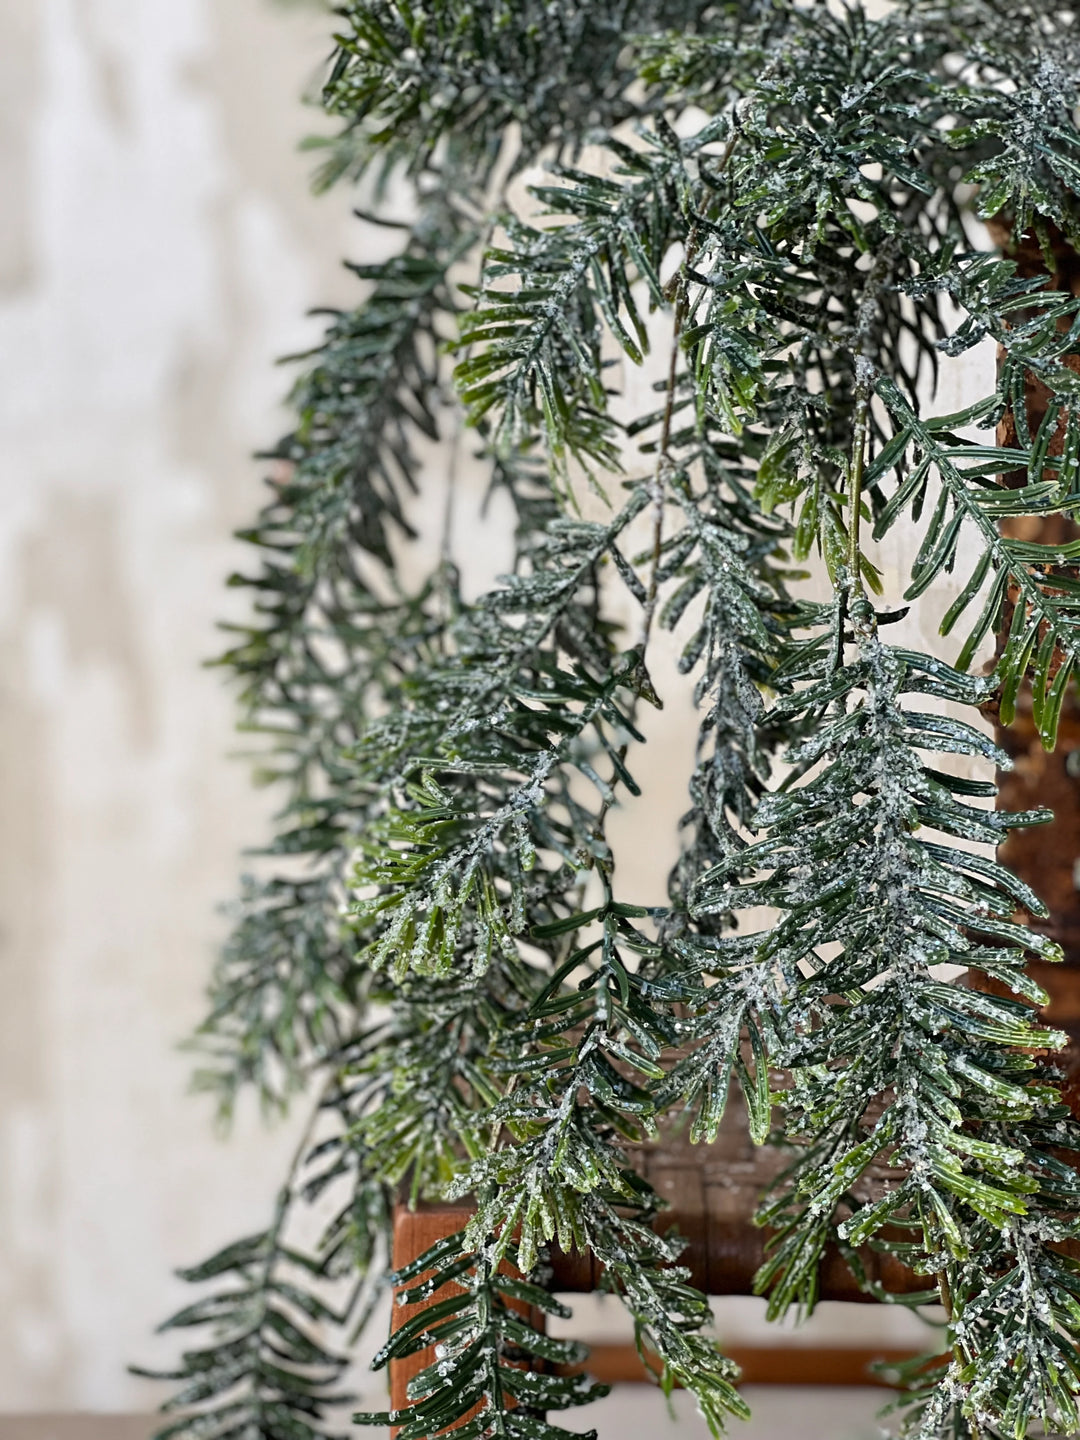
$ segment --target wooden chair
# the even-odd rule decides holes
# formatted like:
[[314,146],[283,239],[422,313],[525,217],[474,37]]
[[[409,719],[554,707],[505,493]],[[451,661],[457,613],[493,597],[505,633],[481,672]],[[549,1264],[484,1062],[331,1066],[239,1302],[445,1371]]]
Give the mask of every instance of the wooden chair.
[[[642,1146],[634,1158],[636,1166],[670,1207],[657,1222],[660,1229],[676,1228],[687,1243],[681,1259],[694,1285],[709,1295],[752,1295],[754,1275],[763,1260],[766,1234],[751,1221],[761,1194],[785,1163],[781,1150],[755,1147],[749,1138],[741,1101],[733,1094],[716,1142],[708,1146],[691,1145],[683,1136],[667,1134],[657,1143]],[[871,1360],[907,1358],[908,1352],[848,1349],[747,1347],[726,1351],[741,1365],[746,1383],[872,1384],[868,1369]],[[468,1222],[472,1208],[467,1204],[423,1204],[414,1209],[401,1202],[394,1213],[394,1267],[409,1264],[439,1240],[457,1232]],[[597,1289],[601,1271],[592,1254],[566,1253],[556,1248],[551,1253],[552,1291],[584,1294]],[[643,1381],[649,1378],[633,1344],[592,1346],[587,1370],[598,1379],[608,1381]],[[912,1293],[925,1288],[925,1281],[888,1256],[867,1249],[859,1255],[868,1275],[890,1293]],[[835,1249],[823,1262],[820,1280],[821,1298],[862,1304],[870,1299]],[[428,1351],[391,1365],[391,1404],[396,1409],[407,1405],[407,1384],[432,1358]],[[443,1296],[442,1290],[422,1305],[393,1307],[394,1328]],[[882,1168],[874,1178],[877,1187],[896,1173]]]
[[[783,1151],[751,1144],[740,1096],[733,1095],[714,1145],[691,1145],[683,1134],[668,1132],[657,1142],[641,1146],[633,1161],[669,1207],[657,1222],[660,1229],[675,1227],[687,1243],[682,1258],[696,1287],[713,1296],[752,1295],[754,1276],[764,1258],[767,1234],[752,1221],[760,1196],[785,1163]],[[1003,850],[1010,866],[1056,905],[1044,927],[1067,947],[1065,965],[1038,964],[1038,978],[1052,998],[1044,1013],[1049,1022],[1069,1032],[1080,1055],[1080,900],[1073,881],[1073,866],[1080,853],[1080,763],[1080,712],[1063,718],[1060,747],[1050,756],[1042,752],[1029,717],[1021,716],[1009,738],[1018,766],[1002,788],[1011,810],[1045,803],[1052,788],[1056,817],[1052,824],[1015,835]],[[882,1384],[868,1368],[874,1359],[894,1363],[912,1352],[859,1346],[830,1348],[782,1345],[767,1347],[725,1347],[743,1370],[743,1383],[847,1385]],[[413,1209],[403,1202],[395,1210],[392,1263],[399,1269],[466,1224],[472,1212],[468,1204],[422,1204]],[[592,1345],[588,1369],[597,1379],[613,1382],[648,1380],[634,1345]],[[601,1271],[592,1255],[552,1251],[552,1290],[584,1294],[597,1289]],[[926,1282],[893,1258],[865,1248],[859,1255],[865,1274],[886,1293],[902,1295],[925,1289]],[[825,1255],[820,1275],[820,1298],[854,1304],[873,1303],[836,1248]],[[407,1406],[407,1382],[433,1358],[427,1351],[391,1365],[391,1403],[395,1409]],[[422,1305],[394,1307],[394,1327],[442,1297],[441,1290]],[[880,1166],[869,1179],[871,1193],[899,1173]],[[1070,1098],[1080,1114],[1080,1084]]]
[[[1033,962],[1032,971],[1051,998],[1044,1012],[1047,1021],[1070,1034],[1077,1078],[1066,1090],[1074,1109],[1080,1115],[1080,707],[1074,705],[1062,715],[1058,745],[1052,753],[1043,752],[1030,713],[1022,710],[1008,730],[998,730],[998,740],[1014,759],[1014,770],[1001,776],[1000,804],[1011,811],[1047,806],[1056,816],[1050,824],[1012,832],[999,857],[1043,898],[1051,910],[1049,919],[1031,921],[1063,945],[1065,964]],[[657,1225],[676,1228],[688,1242],[683,1258],[695,1286],[711,1295],[749,1295],[768,1237],[751,1221],[760,1196],[784,1162],[782,1151],[752,1146],[740,1100],[733,1096],[716,1143],[692,1147],[682,1134],[668,1133],[658,1142],[642,1146],[634,1161],[669,1206]],[[855,1385],[880,1383],[867,1368],[872,1360],[897,1361],[908,1352],[861,1348],[777,1347],[733,1347],[727,1352],[742,1366],[744,1383]],[[465,1202],[455,1205],[398,1205],[394,1226],[394,1265],[401,1268],[465,1224],[471,1211]],[[633,1345],[593,1345],[588,1370],[598,1379],[614,1382],[649,1379]],[[596,1290],[600,1272],[592,1256],[553,1252],[553,1291],[579,1293]],[[870,1300],[838,1252],[825,1255],[820,1278],[820,1298],[860,1304]],[[923,1289],[925,1282],[891,1258],[867,1250],[859,1257],[867,1273],[886,1293],[903,1294]],[[407,1383],[432,1357],[428,1352],[391,1364],[391,1396],[394,1409],[407,1406]],[[394,1306],[394,1328],[422,1307]],[[870,1180],[873,1186],[895,1177],[883,1168]]]
[[[1022,712],[997,738],[1014,759],[1014,770],[1001,776],[1001,808],[1018,811],[1046,805],[1056,817],[1046,825],[1012,832],[999,857],[1043,898],[1051,910],[1049,919],[1031,921],[1063,945],[1065,964],[1032,962],[1031,970],[1051,998],[1043,1013],[1048,1022],[1069,1033],[1076,1077],[1066,1090],[1075,1112],[1080,1116],[1080,708],[1074,705],[1063,713],[1056,750],[1043,752],[1030,712]],[[715,1145],[691,1146],[683,1135],[667,1133],[659,1142],[642,1146],[634,1161],[669,1206],[658,1225],[677,1228],[688,1243],[683,1257],[694,1285],[709,1295],[751,1295],[753,1277],[764,1257],[766,1234],[751,1221],[760,1196],[784,1162],[782,1151],[752,1146],[740,1100],[733,1096]],[[856,1385],[879,1384],[868,1368],[872,1360],[897,1361],[909,1352],[861,1348],[777,1347],[732,1347],[727,1352],[742,1366],[744,1383]],[[392,1257],[396,1269],[410,1263],[437,1241],[461,1229],[470,1216],[468,1204],[397,1206]],[[649,1379],[633,1345],[593,1345],[588,1369],[597,1379],[615,1382]],[[600,1271],[590,1254],[552,1253],[553,1291],[579,1293],[596,1290]],[[838,1252],[825,1255],[820,1278],[820,1298],[856,1304],[870,1300]],[[867,1250],[859,1257],[867,1273],[886,1293],[905,1294],[925,1288],[925,1282],[890,1257]],[[427,1351],[391,1365],[391,1401],[394,1409],[407,1406],[407,1383],[432,1357]],[[394,1306],[394,1328],[422,1307]],[[895,1177],[884,1168],[873,1177],[872,1185]]]
[[[1033,888],[1050,910],[1049,919],[1029,922],[1061,943],[1066,957],[1064,965],[1034,961],[1030,970],[1050,996],[1043,1018],[1070,1034],[1071,1079],[1065,1094],[1080,1117],[1080,706],[1074,701],[1064,707],[1056,750],[1044,753],[1031,714],[1021,698],[1017,716],[1008,728],[997,727],[997,741],[1012,757],[1015,769],[1000,776],[999,806],[1009,812],[1045,807],[1055,814],[1050,824],[1014,831],[1000,849],[998,858]],[[784,1162],[781,1151],[755,1148],[749,1140],[740,1103],[732,1101],[715,1145],[691,1146],[676,1133],[641,1148],[635,1162],[670,1207],[657,1225],[677,1228],[688,1242],[683,1258],[695,1286],[711,1295],[749,1295],[768,1237],[751,1221],[760,1196]],[[906,1352],[860,1348],[735,1347],[726,1352],[742,1365],[745,1383],[855,1385],[878,1383],[868,1371],[869,1361],[906,1359]],[[394,1267],[410,1263],[437,1241],[461,1229],[470,1215],[468,1205],[423,1205],[412,1211],[403,1203],[394,1216]],[[588,1370],[600,1380],[621,1381],[648,1379],[633,1345],[593,1345]],[[554,1252],[552,1290],[578,1293],[594,1290],[600,1275],[592,1256]],[[888,1294],[915,1293],[926,1283],[892,1258],[867,1250],[859,1256],[867,1274]],[[820,1298],[860,1304],[870,1300],[838,1252],[825,1255],[820,1276]],[[1054,544],[1080,536],[1080,526],[1062,516],[1004,522],[1020,538]],[[1047,287],[1080,294],[1080,258],[1062,241],[1055,247],[1055,272],[1047,277]],[[432,1359],[428,1352],[391,1365],[392,1405],[404,1409],[408,1381]],[[1043,252],[1032,236],[1012,248],[1021,275],[1046,274]],[[1032,434],[1046,413],[1045,391],[1033,378],[1025,398]],[[1016,445],[1015,426],[1008,416],[998,428],[998,444]],[[423,1306],[393,1308],[395,1327]],[[1064,418],[1049,448],[1050,457],[1062,450]],[[869,1180],[872,1187],[894,1176],[884,1168]],[[1080,371],[1080,354],[1065,361]],[[1009,246],[1007,230],[993,238]],[[1025,482],[1006,474],[1003,484]]]

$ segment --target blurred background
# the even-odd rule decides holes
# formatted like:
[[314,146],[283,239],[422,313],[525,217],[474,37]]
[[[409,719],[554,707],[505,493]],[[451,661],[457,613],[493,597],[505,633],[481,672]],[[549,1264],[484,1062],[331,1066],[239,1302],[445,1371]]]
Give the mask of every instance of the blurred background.
[[233,709],[219,674],[201,666],[221,645],[214,627],[233,602],[222,581],[243,558],[229,535],[259,504],[260,469],[249,456],[283,429],[286,377],[273,358],[316,341],[324,322],[304,317],[311,305],[356,298],[340,259],[358,240],[346,193],[314,201],[298,143],[320,118],[298,102],[328,49],[328,17],[314,7],[258,0],[0,0],[0,654],[3,1004],[0,1008],[0,1412],[152,1409],[159,1391],[126,1375],[125,1363],[148,1357],[150,1330],[183,1295],[170,1270],[265,1222],[291,1141],[288,1125],[265,1130],[256,1114],[242,1114],[226,1144],[213,1136],[209,1104],[186,1095],[189,1062],[176,1045],[200,1018],[207,967],[226,924],[215,908],[233,892],[241,847],[262,838],[271,798],[252,789],[246,765],[231,760]]
[[[0,967],[0,1436],[12,1440],[147,1436],[162,1390],[125,1372],[130,1361],[167,1364],[174,1343],[153,1340],[152,1327],[187,1297],[171,1270],[265,1223],[294,1133],[288,1122],[267,1129],[256,1112],[242,1110],[228,1138],[214,1135],[208,1101],[187,1095],[189,1060],[177,1047],[201,1016],[203,986],[225,923],[216,908],[233,893],[241,848],[262,838],[273,798],[254,789],[234,749],[232,702],[219,675],[201,664],[220,647],[214,623],[236,611],[222,581],[243,559],[231,533],[259,504],[260,468],[249,456],[282,431],[288,376],[272,361],[316,341],[323,325],[306,310],[358,297],[340,259],[372,259],[345,190],[315,200],[299,142],[320,120],[299,102],[327,52],[330,17],[318,4],[256,0],[0,0],[0,725]],[[883,1391],[756,1390],[754,1422],[736,1431],[747,1440],[849,1440],[872,1435]],[[694,726],[688,706],[666,710],[643,770],[667,818],[679,815]],[[826,1307],[812,1334],[820,1343],[920,1342],[917,1321],[867,1308]],[[659,1394],[627,1386],[594,1418],[603,1440],[652,1437],[672,1427]],[[719,1332],[758,1343],[763,1331],[758,1301],[731,1301],[718,1305]],[[643,890],[661,888],[670,856],[656,853],[655,829],[630,862]],[[601,1301],[582,1300],[577,1333],[600,1337],[617,1328]],[[705,1434],[676,1396],[680,1435]],[[943,591],[923,616],[928,629],[952,597]],[[946,402],[960,404],[965,374],[953,374]],[[380,1405],[379,1382],[359,1375],[358,1384]]]

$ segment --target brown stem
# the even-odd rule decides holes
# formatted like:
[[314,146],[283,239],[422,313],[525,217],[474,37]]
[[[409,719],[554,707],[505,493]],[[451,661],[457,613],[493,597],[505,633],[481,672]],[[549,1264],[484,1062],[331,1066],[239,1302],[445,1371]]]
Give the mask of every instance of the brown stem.
[[855,595],[865,594],[862,576],[860,536],[862,493],[869,414],[869,397],[861,383],[854,421],[855,434],[849,483],[849,512],[848,558],[849,582]]
[[[657,460],[651,485],[653,504],[653,522],[649,577],[646,592],[639,642],[640,662],[644,662],[655,618],[659,594],[659,573],[662,556],[664,511],[666,500],[666,476],[671,467],[670,447],[678,379],[679,341],[689,308],[686,268],[698,242],[696,225],[688,236],[675,310],[664,408],[659,439]],[[598,837],[603,834],[604,824],[612,802],[605,798],[598,813],[595,832]],[[624,762],[629,750],[629,741],[620,746],[619,761]],[[639,697],[635,696],[630,710],[631,721],[636,713]],[[725,165],[734,143],[732,139],[725,152]]]
[[[947,1274],[943,1269],[935,1277],[948,1324],[952,1327],[953,1317],[953,1310],[952,1293]],[[955,1362],[962,1369],[967,1363],[967,1358],[964,1354],[955,1336],[952,1351]],[[968,1424],[971,1440],[980,1440],[980,1433],[975,1421],[968,1420]]]

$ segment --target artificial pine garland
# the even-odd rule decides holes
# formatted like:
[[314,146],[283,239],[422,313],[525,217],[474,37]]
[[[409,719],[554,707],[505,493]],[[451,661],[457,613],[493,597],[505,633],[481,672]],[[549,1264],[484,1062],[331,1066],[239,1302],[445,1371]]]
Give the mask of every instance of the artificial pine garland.
[[[1060,1099],[1059,1035],[1038,1025],[1025,960],[1056,948],[1016,918],[1040,902],[991,857],[1006,829],[1045,819],[988,809],[999,754],[973,714],[992,699],[1007,724],[1026,681],[1048,746],[1080,654],[1080,542],[1041,546],[999,522],[1080,509],[1080,302],[976,243],[975,213],[1039,241],[1080,243],[1079,53],[1076,15],[1044,0],[907,0],[884,15],[783,0],[346,0],[323,100],[343,123],[321,177],[393,176],[412,187],[413,213],[393,259],[356,268],[367,298],[332,321],[295,390],[296,427],[279,443],[273,495],[251,529],[253,618],[223,660],[240,679],[247,726],[273,736],[267,767],[287,791],[268,874],[245,889],[233,938],[214,976],[203,1076],[227,1111],[246,1086],[274,1109],[306,1089],[315,1114],[269,1228],[187,1273],[215,1288],[168,1323],[204,1333],[178,1366],[168,1437],[306,1440],[338,1435],[345,1359],[386,1273],[393,1200],[474,1196],[473,1222],[396,1277],[408,1302],[457,1288],[395,1332],[380,1361],[436,1346],[402,1413],[359,1417],[417,1440],[439,1433],[558,1440],[552,1414],[604,1391],[571,1369],[582,1348],[546,1337],[528,1314],[562,1309],[544,1290],[546,1246],[591,1249],[669,1381],[689,1388],[714,1432],[745,1409],[670,1237],[651,1228],[660,1203],[628,1158],[663,1116],[684,1113],[696,1141],[714,1138],[733,1082],[741,1085],[754,1140],[787,1143],[792,1159],[760,1212],[777,1236],[759,1282],[774,1315],[813,1308],[823,1247],[874,1244],[911,1264],[948,1316],[948,1355],[911,1375],[899,1430],[922,1437],[1065,1435],[1080,1430],[1080,1271],[1058,1242],[1080,1238],[1079,1128]],[[679,628],[703,723],[668,906],[644,908],[622,889],[606,829],[613,805],[649,806],[633,775],[643,706],[658,704],[649,661],[659,628]],[[461,428],[516,513],[514,566],[492,591],[469,600],[447,547],[425,581],[405,584],[400,563],[424,504],[419,441],[449,441]],[[972,565],[941,629],[962,638],[939,657],[888,643],[900,596],[882,593],[871,542],[899,524],[922,529],[907,602],[960,566]],[[1000,348],[996,387],[962,414],[941,414],[931,399],[939,365],[989,338]],[[617,390],[660,331],[669,336],[655,412],[626,418]],[[821,560],[832,601],[807,601],[797,567]],[[1024,389],[1035,379],[1048,395],[1045,420],[1029,434]],[[515,215],[507,195],[539,163],[549,171]],[[860,1183],[884,1159],[901,1179],[872,1197]],[[947,982],[943,964],[989,976],[990,991]],[[993,674],[970,673],[990,634],[1002,636]],[[604,519],[583,519],[578,500],[589,486],[605,497]],[[640,616],[629,630],[613,622],[618,587]],[[975,757],[986,778],[959,779],[948,755]],[[765,905],[776,919],[752,933],[739,911]],[[304,1214],[321,1216],[321,1237],[300,1248]],[[994,443],[1003,416],[1015,424],[1017,447]]]

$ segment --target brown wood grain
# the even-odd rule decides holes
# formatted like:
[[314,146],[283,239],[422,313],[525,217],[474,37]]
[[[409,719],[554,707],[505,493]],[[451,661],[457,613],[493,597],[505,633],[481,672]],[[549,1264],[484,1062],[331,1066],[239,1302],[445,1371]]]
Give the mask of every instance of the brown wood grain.
[[[995,738],[1010,757],[1013,769],[998,772],[998,808],[1014,812],[1045,807],[1054,814],[1050,823],[1012,830],[998,850],[1000,861],[1029,884],[1049,909],[1048,916],[1021,915],[1025,923],[1059,941],[1065,952],[1067,969],[1051,976],[1049,966],[1039,965],[1038,978],[1052,995],[1045,1018],[1080,1037],[1080,893],[1075,866],[1080,854],[1080,711],[1073,688],[1063,707],[1057,743],[1053,752],[1044,752],[1032,718],[1030,685],[1023,686],[1014,719],[1007,728],[997,724]],[[1038,237],[1031,231],[1017,238],[1008,223],[996,218],[988,223],[993,240],[1016,262],[1018,275],[1027,278],[1045,277],[1045,289],[1080,295],[1080,258],[1052,223],[1049,227],[1051,268]],[[1080,538],[1080,526],[1067,515],[1006,517],[1001,523],[1002,533],[1021,540],[1053,546]],[[1025,379],[1024,406],[1029,433],[1034,434],[1046,415],[1050,393],[1043,381],[1029,371]],[[997,427],[997,444],[1011,448],[1020,445],[1016,414],[1008,410]],[[1063,452],[1068,416],[1063,409],[1047,450],[1047,475],[1052,474],[1054,458]],[[1009,590],[996,643],[999,655],[1006,643],[1018,594]],[[1026,469],[1000,475],[1001,484],[1014,488],[1027,483]],[[1080,372],[1080,354],[1065,354],[1063,365]],[[1062,565],[1060,573],[1074,579],[1078,568]],[[1017,311],[1012,323],[1021,323],[1029,312]],[[1058,326],[1067,328],[1069,321],[1062,316]],[[997,721],[993,704],[987,711]]]
[[[871,1370],[875,1364],[897,1365],[916,1358],[914,1351],[884,1347],[822,1347],[798,1345],[752,1346],[722,1343],[723,1352],[741,1368],[740,1384],[849,1387],[862,1386],[893,1388],[889,1381]],[[602,1343],[592,1344],[588,1361],[579,1368],[604,1383],[653,1383],[656,1378],[656,1370],[645,1365],[632,1342],[622,1344]]]

